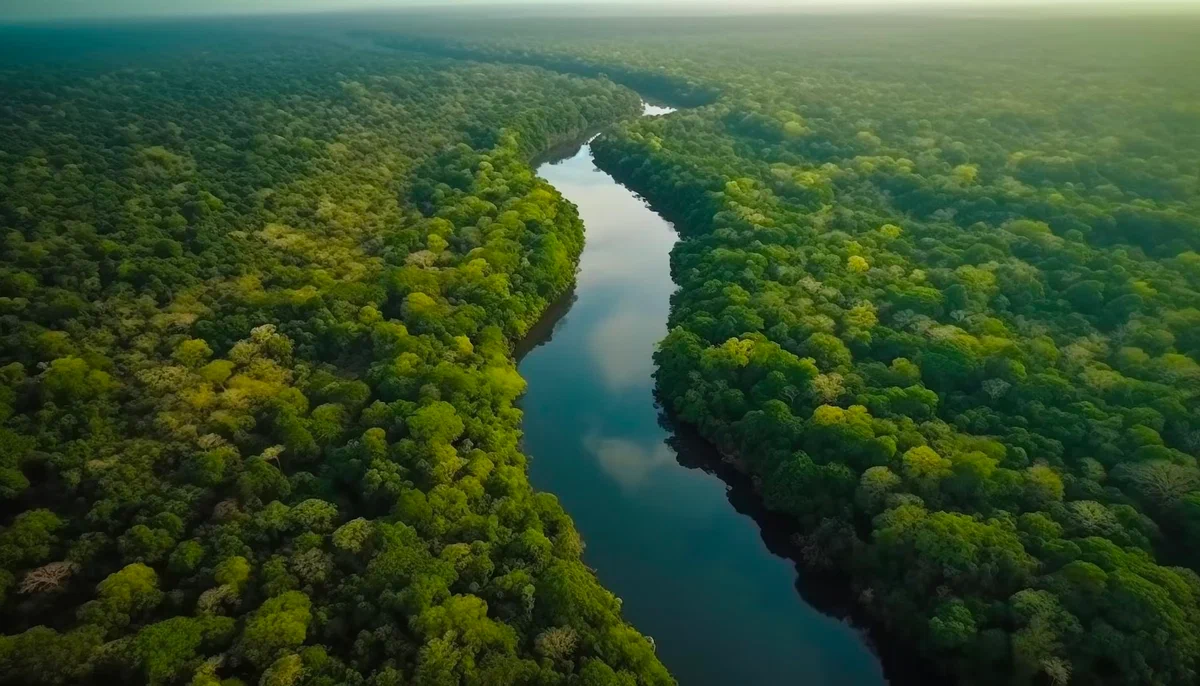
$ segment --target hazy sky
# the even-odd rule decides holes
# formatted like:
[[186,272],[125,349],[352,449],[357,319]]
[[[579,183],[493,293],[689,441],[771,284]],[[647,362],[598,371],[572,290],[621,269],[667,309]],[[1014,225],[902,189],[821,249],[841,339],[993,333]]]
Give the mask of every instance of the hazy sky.
[[[439,3],[428,0],[0,0],[0,20],[56,19],[73,18],[278,12],[287,12],[422,6],[507,5],[544,5],[597,4],[595,0],[450,0]],[[837,0],[730,0],[726,2],[695,2],[691,0],[600,0],[600,4],[652,7],[673,6],[677,11],[685,6],[706,5],[707,12],[722,8],[735,11],[753,6],[759,9],[813,9],[854,6],[858,9],[874,7],[899,9],[932,6],[989,7],[1066,5],[1075,8],[1088,5],[1102,6],[1107,10],[1119,5],[1147,7],[1142,0],[995,0]],[[1151,4],[1160,6],[1200,8],[1200,0],[1157,0]]]

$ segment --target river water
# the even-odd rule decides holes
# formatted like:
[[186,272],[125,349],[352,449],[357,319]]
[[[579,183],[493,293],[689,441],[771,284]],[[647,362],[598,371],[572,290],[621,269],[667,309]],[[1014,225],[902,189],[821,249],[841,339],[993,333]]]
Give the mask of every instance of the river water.
[[[653,349],[666,332],[669,298],[675,287],[670,278],[669,253],[677,238],[671,225],[648,208],[643,200],[594,166],[587,144],[571,155],[539,167],[538,172],[579,208],[587,233],[575,294],[559,307],[562,314],[538,346],[525,353],[518,368],[529,384],[523,400],[525,443],[533,486],[558,496],[586,541],[585,562],[595,568],[602,584],[623,599],[626,618],[656,641],[659,656],[683,686],[746,684],[804,684],[808,686],[874,686],[885,683],[879,661],[856,629],[815,609],[798,594],[796,566],[767,547],[772,536],[750,515],[753,497],[733,492],[704,462],[701,446],[690,447],[662,416],[653,396]],[[646,115],[666,115],[672,110],[647,106]]]

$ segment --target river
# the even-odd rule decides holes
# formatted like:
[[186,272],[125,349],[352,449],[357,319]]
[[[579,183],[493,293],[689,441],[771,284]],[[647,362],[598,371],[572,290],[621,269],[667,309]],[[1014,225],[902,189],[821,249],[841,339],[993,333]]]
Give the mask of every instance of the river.
[[[668,255],[677,238],[674,229],[641,199],[595,166],[586,143],[575,153],[538,167],[538,173],[578,206],[587,234],[574,295],[558,306],[560,316],[519,363],[529,387],[523,401],[525,451],[531,456],[530,477],[535,488],[558,495],[586,542],[585,562],[595,568],[602,584],[623,599],[626,618],[656,641],[659,656],[683,686],[746,684],[804,684],[808,686],[874,686],[885,683],[880,662],[857,629],[812,607],[798,592],[796,564],[771,552],[769,532],[747,513],[755,507],[737,494],[705,464],[704,447],[682,440],[661,413],[654,399],[652,350],[664,334],[673,286]],[[647,105],[646,116],[664,116],[672,110]]]

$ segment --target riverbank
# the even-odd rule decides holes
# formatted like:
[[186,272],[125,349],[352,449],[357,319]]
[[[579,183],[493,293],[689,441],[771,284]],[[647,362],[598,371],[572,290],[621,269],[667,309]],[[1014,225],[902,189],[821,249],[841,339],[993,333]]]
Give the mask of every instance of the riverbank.
[[557,495],[587,543],[584,558],[606,587],[623,599],[623,613],[639,630],[654,638],[660,658],[684,685],[800,683],[874,686],[884,684],[883,672],[870,647],[856,629],[816,608],[796,592],[796,564],[774,552],[758,522],[729,504],[729,487],[718,475],[683,464],[692,460],[676,451],[674,431],[663,425],[654,397],[653,350],[665,334],[673,285],[668,256],[677,239],[673,227],[649,208],[640,197],[597,168],[586,145],[571,157],[542,165],[537,172],[577,206],[586,228],[586,241],[573,294],[554,306],[559,319],[544,319],[526,339],[534,344],[516,352],[529,389],[523,399],[525,452],[530,455],[530,478],[536,488]]

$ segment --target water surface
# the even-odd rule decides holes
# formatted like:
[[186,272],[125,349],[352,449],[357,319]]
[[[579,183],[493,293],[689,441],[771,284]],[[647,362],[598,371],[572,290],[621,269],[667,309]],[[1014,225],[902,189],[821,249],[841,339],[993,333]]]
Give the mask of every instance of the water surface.
[[[731,505],[724,480],[696,467],[695,456],[675,452],[688,449],[661,421],[653,395],[653,349],[666,332],[669,298],[675,287],[670,278],[669,253],[677,238],[670,224],[651,211],[640,198],[594,166],[586,144],[574,155],[539,167],[538,172],[580,208],[587,239],[573,300],[568,299],[548,341],[524,355],[519,367],[529,386],[523,401],[525,441],[534,487],[557,495],[574,520],[587,545],[584,562],[595,568],[602,583],[623,599],[626,618],[656,641],[659,656],[683,686],[746,684],[805,684],[809,686],[876,686],[884,682],[879,662],[857,630],[807,604],[797,591],[795,564],[770,552],[757,522]],[[647,115],[667,114],[671,109],[647,106]]]

